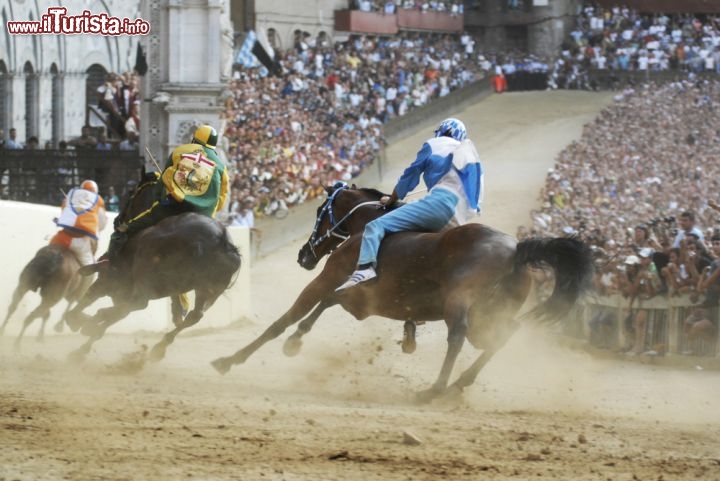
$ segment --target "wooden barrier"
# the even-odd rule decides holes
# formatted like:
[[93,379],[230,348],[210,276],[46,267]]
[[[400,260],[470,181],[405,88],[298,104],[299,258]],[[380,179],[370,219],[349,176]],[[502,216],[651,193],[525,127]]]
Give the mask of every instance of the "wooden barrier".
[[630,307],[630,300],[619,295],[612,296],[598,296],[587,300],[578,315],[569,316],[564,328],[564,332],[575,337],[586,339],[596,346],[612,349],[621,349],[630,347],[633,342],[629,335],[632,324],[632,317],[639,310],[645,310],[647,314],[646,331],[642,346],[642,351],[654,351],[658,353],[689,354],[708,356],[720,356],[720,336],[718,336],[718,308],[708,309],[708,315],[716,327],[713,339],[689,337],[684,322],[698,306],[690,301],[689,296],[667,297],[658,296],[644,301],[639,306],[637,301]]

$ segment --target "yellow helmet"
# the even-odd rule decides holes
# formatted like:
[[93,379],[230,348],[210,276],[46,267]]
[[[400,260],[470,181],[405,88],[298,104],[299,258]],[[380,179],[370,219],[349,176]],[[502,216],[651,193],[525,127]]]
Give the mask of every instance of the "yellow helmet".
[[99,190],[96,182],[92,180],[86,179],[88,180],[84,180],[80,186],[80,188],[94,193],[98,193]]
[[193,135],[192,143],[196,143],[215,150],[217,144],[218,136],[217,132],[212,126],[208,125],[200,125],[195,131]]

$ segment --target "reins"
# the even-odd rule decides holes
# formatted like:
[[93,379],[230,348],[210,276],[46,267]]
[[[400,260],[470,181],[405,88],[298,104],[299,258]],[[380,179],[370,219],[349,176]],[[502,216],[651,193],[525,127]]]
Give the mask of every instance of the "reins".
[[[343,185],[335,190],[329,197],[325,204],[318,215],[309,242],[310,249],[315,259],[319,259],[315,251],[315,247],[325,240],[331,237],[336,237],[341,239],[341,243],[351,237],[346,233],[340,232],[341,226],[355,211],[362,207],[369,205],[381,205],[380,201],[367,201],[356,205],[338,221],[335,220],[335,215],[333,209],[333,202],[336,196],[340,191],[348,189],[348,185]],[[318,237],[318,230],[323,217],[327,212],[330,224],[330,228],[323,234]]]

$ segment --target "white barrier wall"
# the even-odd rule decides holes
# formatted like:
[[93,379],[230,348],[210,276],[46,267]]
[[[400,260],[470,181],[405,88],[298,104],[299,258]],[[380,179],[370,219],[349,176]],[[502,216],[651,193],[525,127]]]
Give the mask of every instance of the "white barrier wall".
[[[1,242],[0,269],[3,279],[0,289],[0,321],[4,318],[14,290],[23,267],[32,259],[38,249],[46,245],[58,229],[52,220],[60,213],[60,208],[10,201],[0,201],[0,223],[2,227],[3,237]],[[230,233],[233,241],[240,251],[243,261],[235,282],[214,304],[195,328],[222,327],[247,315],[250,311],[250,253],[249,230],[245,228],[231,228]],[[139,330],[164,331],[172,326],[169,299],[151,301],[147,309],[133,313],[111,328],[109,332],[134,332]],[[37,293],[28,292],[6,327],[6,335],[14,335],[19,332],[24,317],[39,304],[40,297]],[[112,229],[114,214],[110,214],[108,225],[101,234],[97,256],[106,251]],[[46,334],[54,334],[52,326],[59,320],[67,304],[64,300],[53,308]],[[97,308],[110,305],[109,297],[101,300],[87,310],[92,314]],[[36,333],[41,321],[37,319],[26,333],[31,336]]]

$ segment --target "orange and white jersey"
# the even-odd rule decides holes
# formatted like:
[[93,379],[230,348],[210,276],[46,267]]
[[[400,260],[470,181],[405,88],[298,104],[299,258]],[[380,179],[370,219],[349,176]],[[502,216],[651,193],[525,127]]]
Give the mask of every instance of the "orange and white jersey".
[[99,231],[105,228],[107,220],[104,201],[100,195],[94,192],[79,188],[75,188],[70,190],[62,204],[62,210],[57,222],[57,225],[68,231],[72,234],[87,236],[97,239]]

